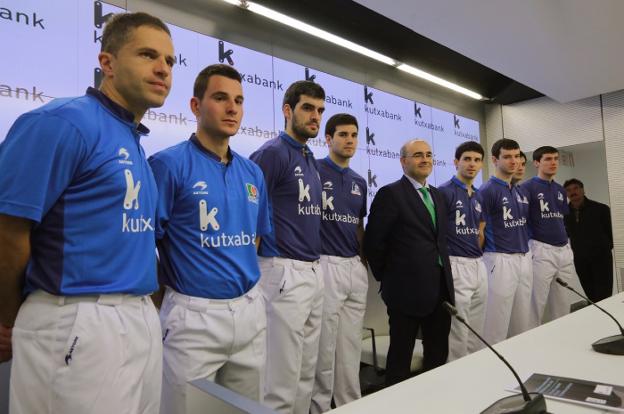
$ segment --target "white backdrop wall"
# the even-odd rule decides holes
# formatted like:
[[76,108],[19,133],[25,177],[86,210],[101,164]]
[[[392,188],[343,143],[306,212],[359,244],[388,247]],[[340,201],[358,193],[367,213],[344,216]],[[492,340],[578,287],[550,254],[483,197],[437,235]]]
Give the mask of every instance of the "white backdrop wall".
[[[0,141],[4,137],[10,125],[19,114],[49,101],[55,97],[81,95],[87,87],[97,85],[99,76],[97,58],[103,24],[108,14],[125,10],[151,12],[169,23],[179,64],[175,65],[173,88],[164,106],[148,111],[143,121],[153,132],[142,142],[148,155],[186,139],[196,129],[196,122],[188,104],[196,74],[207,65],[220,62],[231,63],[242,73],[245,98],[245,113],[239,134],[232,139],[232,148],[247,156],[268,139],[276,136],[283,127],[281,104],[285,89],[294,81],[309,78],[322,85],[327,93],[325,119],[338,112],[350,112],[358,118],[360,125],[359,151],[352,161],[352,167],[369,181],[369,201],[379,187],[401,176],[398,154],[402,142],[417,137],[429,141],[434,151],[435,165],[430,182],[435,185],[447,180],[455,173],[452,161],[455,147],[468,139],[480,141],[483,106],[435,89],[421,89],[421,83],[397,75],[398,71],[352,55],[349,51],[328,46],[325,42],[302,36],[316,47],[311,49],[294,34],[258,18],[249,13],[219,1],[115,1],[111,4],[87,0],[3,0],[1,10],[0,38],[16,40],[0,43],[0,54],[14,58],[0,60]],[[328,154],[322,133],[309,143],[318,159]],[[346,58],[353,65],[336,65]],[[41,61],[46,61],[45,70],[41,70]]]

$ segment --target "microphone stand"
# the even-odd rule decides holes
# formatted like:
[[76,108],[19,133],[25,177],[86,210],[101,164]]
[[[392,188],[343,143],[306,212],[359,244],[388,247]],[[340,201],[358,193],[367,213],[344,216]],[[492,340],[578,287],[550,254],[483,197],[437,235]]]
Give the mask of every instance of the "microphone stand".
[[624,330],[618,321],[608,312],[588,298],[569,286],[568,283],[557,277],[556,282],[565,288],[573,292],[580,297],[584,299],[607,315],[615,322],[620,330],[620,334],[606,337],[599,340],[593,343],[592,347],[596,352],[615,355],[624,355]]
[[457,309],[446,300],[443,305],[449,314],[457,319],[462,323],[476,336],[510,369],[520,386],[521,393],[500,399],[490,406],[480,413],[482,414],[547,414],[546,402],[543,395],[539,393],[529,393],[516,372],[510,364],[483,338],[459,315]]

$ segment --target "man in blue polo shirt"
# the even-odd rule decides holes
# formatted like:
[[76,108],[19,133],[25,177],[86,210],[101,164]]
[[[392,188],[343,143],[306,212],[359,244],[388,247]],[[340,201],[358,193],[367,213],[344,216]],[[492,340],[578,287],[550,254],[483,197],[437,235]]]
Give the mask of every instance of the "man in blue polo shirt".
[[361,255],[361,244],[364,232],[363,219],[366,214],[366,181],[349,167],[350,158],[356,154],[358,139],[358,123],[354,116],[345,113],[332,116],[326,124],[325,134],[329,152],[328,157],[318,161],[320,176],[322,184],[321,261],[325,285],[322,325],[311,413],[321,413],[331,410],[332,395],[336,406],[341,406],[361,397],[359,374],[361,347],[361,336],[368,286],[368,274]]
[[231,66],[219,64],[206,67],[196,78],[190,106],[197,119],[197,131],[186,141],[153,155],[150,160],[159,191],[159,198],[156,230],[162,277],[166,290],[161,312],[164,351],[163,386],[161,414],[186,413],[186,382],[200,378],[208,378],[249,398],[261,401],[266,347],[266,327],[265,310],[257,282],[260,276],[256,253],[256,239],[270,232],[266,190],[262,173],[258,166],[229,149],[229,139],[238,131],[243,114],[243,95],[240,74]]
[[531,314],[533,326],[538,326],[542,321],[546,307],[550,310],[549,317],[554,319],[569,313],[570,303],[566,290],[554,280],[560,278],[569,283],[576,279],[573,254],[569,244],[564,222],[564,215],[569,213],[565,189],[553,180],[559,165],[559,153],[556,148],[549,146],[541,146],[533,152],[533,162],[538,171],[536,176],[520,185],[529,199],[529,209],[528,226],[530,239],[529,243],[533,258],[533,272],[534,276]]
[[[483,234],[482,208],[477,190],[473,187],[473,181],[482,168],[484,153],[483,147],[478,142],[468,141],[457,147],[454,161],[457,171],[456,176],[438,188],[446,200],[448,226],[447,239],[455,293],[455,306],[462,317],[481,335],[483,334],[488,285],[487,272],[482,257],[481,249]],[[482,342],[463,324],[453,317],[449,337],[449,361],[460,358],[482,348]]]
[[532,265],[529,251],[527,233],[528,199],[517,187],[511,184],[511,179],[521,159],[518,142],[508,139],[502,139],[495,142],[491,151],[493,163],[495,167],[494,175],[481,187],[480,192],[484,216],[486,224],[485,233],[484,261],[488,272],[488,296],[484,332],[484,337],[493,344],[529,329],[530,325],[529,313],[531,305],[532,273]]
[[160,405],[162,354],[161,332],[157,313],[148,295],[157,289],[154,229],[157,194],[155,182],[139,140],[150,131],[139,122],[148,108],[162,106],[170,90],[174,52],[169,30],[162,21],[144,13],[114,15],[105,27],[99,60],[104,77],[99,91],[89,87],[85,96],[55,100],[18,118],[0,148],[0,315],[4,337],[12,326],[13,363],[11,374],[10,413],[91,413],[114,412],[157,413]]
[[273,228],[271,233],[262,239],[259,248],[262,292],[266,300],[267,314],[267,342],[269,351],[267,355],[265,404],[282,413],[309,413],[321,327],[323,295],[323,279],[319,262],[321,250],[320,234],[321,212],[321,185],[316,161],[306,142],[318,134],[324,106],[325,93],[321,86],[311,81],[298,81],[288,87],[282,103],[287,129],[276,138],[268,141],[249,157],[263,170],[266,182]]
[[527,159],[526,154],[522,151],[520,151],[520,162],[519,162],[513,175],[512,174],[511,184],[514,185],[519,185],[522,180],[524,180],[525,173],[526,169],[526,165]]

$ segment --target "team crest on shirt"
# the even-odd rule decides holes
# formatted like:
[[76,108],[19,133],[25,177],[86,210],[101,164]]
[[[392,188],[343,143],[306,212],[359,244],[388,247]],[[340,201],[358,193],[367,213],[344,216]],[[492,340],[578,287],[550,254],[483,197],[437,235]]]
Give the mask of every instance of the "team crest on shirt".
[[258,204],[258,191],[256,186],[250,183],[246,183],[245,186],[247,194],[247,198],[250,202]]
[[207,187],[207,183],[204,181],[197,181],[193,186],[193,194],[198,195],[206,195],[208,194]]
[[304,175],[302,169],[298,164],[294,169],[294,173],[295,177],[303,177]]
[[474,207],[477,212],[481,213],[482,211],[482,209],[480,203],[477,201],[475,201],[475,205]]
[[456,200],[458,201],[454,204],[456,204],[456,208],[463,208],[463,202],[460,200]]
[[118,152],[118,156],[119,158],[118,162],[121,164],[128,165],[133,165],[133,163],[130,159],[129,161],[130,155],[127,149],[123,147],[121,147]]
[[352,185],[351,194],[359,196],[361,196],[361,192],[360,188],[357,184],[356,182],[352,182]]
[[559,201],[563,201],[564,198],[562,193],[560,192],[558,192],[558,199]]
[[333,190],[333,183],[330,181],[325,181],[327,182],[323,183],[323,190]]

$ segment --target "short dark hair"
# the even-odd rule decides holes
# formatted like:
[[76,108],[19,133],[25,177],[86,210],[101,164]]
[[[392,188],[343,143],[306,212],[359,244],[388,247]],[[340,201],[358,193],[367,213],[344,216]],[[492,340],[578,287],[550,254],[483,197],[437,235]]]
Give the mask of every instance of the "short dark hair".
[[524,160],[526,164],[527,158],[527,157],[525,153],[521,150],[520,153],[520,157],[524,159]]
[[119,13],[112,16],[106,23],[101,40],[101,51],[110,53],[114,55],[118,52],[127,41],[134,30],[142,26],[148,26],[165,32],[171,37],[170,31],[166,24],[158,18],[149,14],[142,12],[134,13]]
[[571,185],[577,185],[581,188],[584,188],[584,186],[582,182],[579,179],[573,178],[570,179],[565,181],[563,187],[566,188]]
[[520,149],[519,145],[516,141],[511,139],[504,138],[496,141],[493,145],[491,149],[491,155],[497,158],[500,156],[501,149],[509,150]]
[[532,157],[534,162],[535,161],[541,161],[542,156],[546,154],[557,154],[560,152],[555,147],[549,146],[541,146],[534,151]]
[[202,71],[201,70],[194,81],[193,96],[201,100],[203,98],[209,82],[210,77],[217,75],[223,76],[237,81],[242,84],[242,78],[239,72],[234,67],[224,64],[215,64],[205,67]]
[[326,124],[325,130],[325,134],[333,137],[337,126],[346,125],[355,125],[359,129],[358,123],[356,118],[352,115],[345,113],[340,113],[334,115],[330,117]]
[[300,95],[304,95],[319,99],[325,99],[325,90],[318,84],[311,81],[301,80],[290,85],[286,91],[283,98],[283,105],[288,104],[293,110],[300,99]]
[[483,158],[485,153],[483,147],[478,143],[474,141],[467,141],[457,146],[455,153],[455,159],[460,160],[464,152],[476,152],[480,154]]

